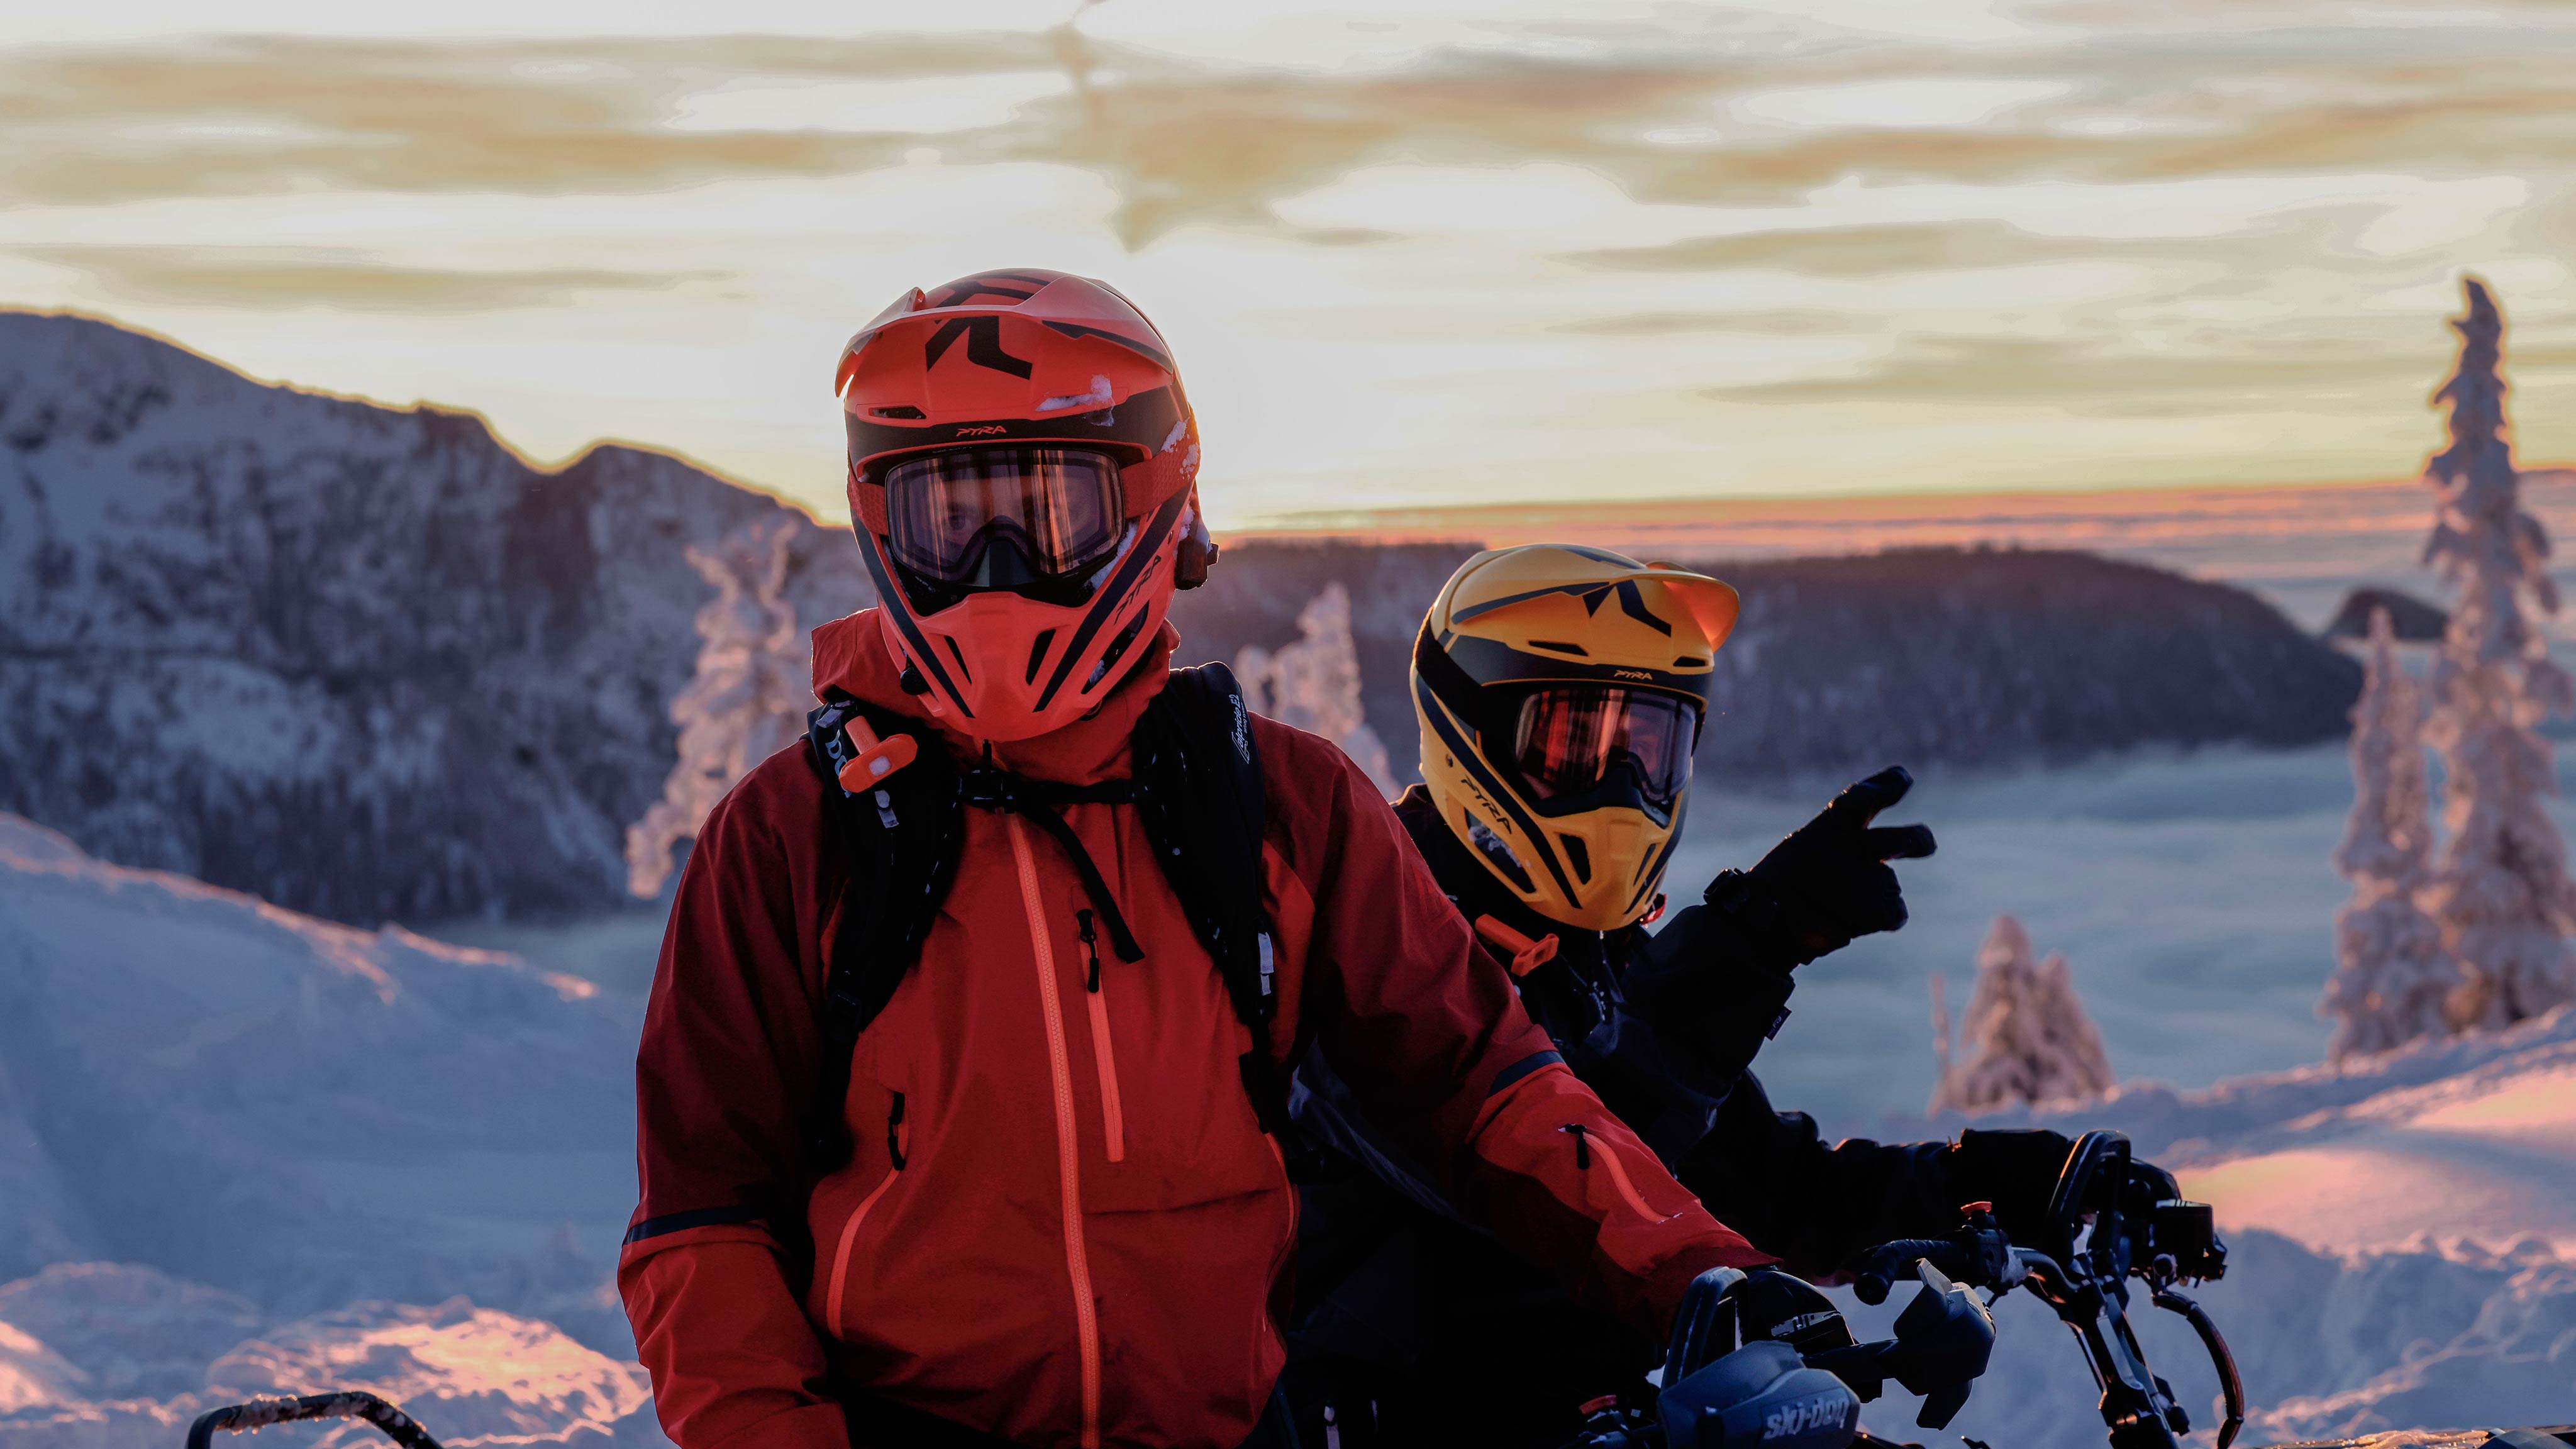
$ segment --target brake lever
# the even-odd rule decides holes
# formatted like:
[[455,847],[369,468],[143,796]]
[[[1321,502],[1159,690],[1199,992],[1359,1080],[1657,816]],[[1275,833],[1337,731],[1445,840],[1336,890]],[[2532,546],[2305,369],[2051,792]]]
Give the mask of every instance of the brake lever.
[[2216,1434],[2216,1449],[2228,1449],[2245,1422],[2246,1412],[2242,1380],[2231,1350],[2213,1320],[2196,1301],[2169,1287],[2153,1288],[2151,1301],[2158,1307],[2181,1315],[2189,1322],[2211,1356],[2220,1380],[2225,1417]]
[[1852,1286],[1862,1302],[1874,1306],[1884,1303],[1895,1283],[1914,1274],[1917,1262],[1930,1262],[1950,1280],[1990,1290],[1999,1297],[2024,1277],[2017,1251],[1993,1219],[1991,1202],[1974,1202],[1962,1206],[1962,1225],[1945,1238],[1898,1240],[1869,1249],[1853,1275]]

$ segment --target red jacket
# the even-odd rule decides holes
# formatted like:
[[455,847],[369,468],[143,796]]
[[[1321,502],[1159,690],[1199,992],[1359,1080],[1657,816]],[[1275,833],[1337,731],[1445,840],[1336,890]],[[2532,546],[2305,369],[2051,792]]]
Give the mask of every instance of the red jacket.
[[[1118,898],[1146,958],[1131,965],[1104,950],[1096,993],[1076,914],[1087,902],[1062,848],[1017,816],[967,809],[962,863],[920,960],[858,1042],[843,1108],[856,1148],[847,1164],[807,1190],[798,1164],[819,1093],[817,1006],[838,882],[825,858],[821,784],[797,747],[759,765],[709,816],[679,885],[638,1053],[640,1199],[618,1277],[666,1431],[684,1449],[844,1449],[837,1382],[1033,1445],[1234,1446],[1253,1429],[1284,1359],[1276,1322],[1294,1238],[1295,1193],[1243,1090],[1236,1060],[1250,1043],[1128,805],[1075,804],[1064,813]],[[1687,1281],[1707,1267],[1764,1260],[1695,1203],[1565,1067],[1429,876],[1386,803],[1345,756],[1315,736],[1256,720],[1269,806],[1264,849],[1282,1054],[1319,1037],[1369,1106],[1444,1170],[1453,1192],[1542,1268],[1659,1337]],[[1169,629],[1102,710],[1064,731],[995,750],[998,764],[1031,777],[1078,783],[1122,776],[1132,722],[1165,678]],[[865,613],[816,631],[816,682],[897,711],[910,705]]]

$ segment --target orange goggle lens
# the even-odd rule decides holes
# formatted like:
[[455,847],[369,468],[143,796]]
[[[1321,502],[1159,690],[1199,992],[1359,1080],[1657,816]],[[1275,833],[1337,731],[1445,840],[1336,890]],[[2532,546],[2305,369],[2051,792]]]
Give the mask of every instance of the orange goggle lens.
[[1645,803],[1667,810],[1689,781],[1699,710],[1671,695],[1611,686],[1569,685],[1542,688],[1524,698],[1517,714],[1511,754],[1515,770],[1538,801],[1569,801],[1629,782]]
[[1093,569],[1115,552],[1125,527],[1117,460],[1103,452],[1067,448],[1003,447],[957,450],[904,460],[884,473],[890,546],[895,562],[922,578],[949,585],[1008,584],[1019,581],[999,574],[1058,579]]

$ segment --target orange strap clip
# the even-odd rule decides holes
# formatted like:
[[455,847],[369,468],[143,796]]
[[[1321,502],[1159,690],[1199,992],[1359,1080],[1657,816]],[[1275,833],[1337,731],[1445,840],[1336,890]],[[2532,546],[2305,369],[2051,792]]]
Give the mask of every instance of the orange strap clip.
[[1474,930],[1487,946],[1508,956],[1507,969],[1516,980],[1553,959],[1559,947],[1559,937],[1551,933],[1533,940],[1491,915],[1481,915],[1474,921]]
[[912,763],[917,757],[917,742],[911,735],[899,734],[889,739],[878,739],[863,717],[853,713],[845,725],[845,732],[852,748],[852,757],[838,767],[836,776],[843,789],[854,794],[872,788],[886,777]]

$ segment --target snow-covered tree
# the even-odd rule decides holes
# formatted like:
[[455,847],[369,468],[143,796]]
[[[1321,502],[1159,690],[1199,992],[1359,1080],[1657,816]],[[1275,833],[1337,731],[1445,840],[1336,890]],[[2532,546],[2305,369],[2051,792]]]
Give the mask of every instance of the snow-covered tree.
[[1239,651],[1233,668],[1253,710],[1331,740],[1358,764],[1385,795],[1395,792],[1386,746],[1366,722],[1361,699],[1361,680],[1351,625],[1351,604],[1345,587],[1336,580],[1328,584],[1299,614],[1300,641],[1272,651],[1249,645]]
[[628,831],[629,888],[637,897],[657,895],[670,874],[672,847],[694,837],[715,804],[751,767],[800,736],[812,706],[809,643],[783,593],[795,520],[783,517],[767,525],[754,523],[710,548],[689,547],[686,557],[718,592],[693,621],[703,642],[694,677],[669,706],[672,719],[680,726],[677,757],[661,798]]
[[1954,1041],[1942,1002],[1942,981],[1933,980],[1940,1077],[1930,1104],[1933,1111],[1975,1112],[2013,1104],[2090,1097],[2110,1089],[2114,1081],[2101,1037],[2077,998],[2063,954],[2056,953],[2034,966],[2028,933],[2014,916],[1998,915],[1979,954],[1977,982]]
[[2349,748],[2356,798],[2344,837],[2333,857],[2338,871],[2353,882],[2353,896],[2335,917],[2338,967],[2328,984],[2318,1013],[2337,1023],[2329,1054],[2335,1060],[2385,1051],[2418,1038],[2447,1033],[2446,1004],[2466,979],[2444,944],[2440,927],[2416,900],[2428,880],[2432,833],[2419,692],[2397,662],[2389,610],[2372,610],[2365,686],[2353,712]]
[[2424,556],[2461,592],[2430,677],[2433,702],[2426,733],[2446,765],[2443,818],[2450,836],[2425,898],[2468,978],[2450,1009],[2454,1025],[2494,1029],[2576,998],[2576,970],[2563,939],[2576,925],[2576,883],[2569,880],[2564,842],[2540,804],[2555,789],[2551,748],[2536,730],[2542,717],[2576,706],[2576,687],[2550,659],[2528,611],[2555,612],[2559,599],[2545,569],[2548,541],[2540,522],[2521,509],[2505,414],[2501,316],[2485,285],[2466,279],[2467,312],[2450,323],[2462,339],[2457,369],[2432,400],[2449,409],[2449,446],[2428,461],[2424,479],[2436,491],[2439,513]]

